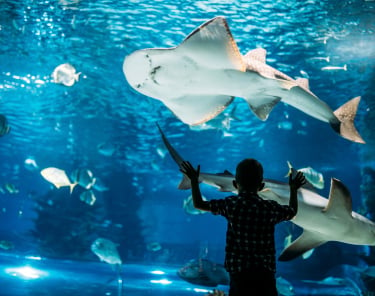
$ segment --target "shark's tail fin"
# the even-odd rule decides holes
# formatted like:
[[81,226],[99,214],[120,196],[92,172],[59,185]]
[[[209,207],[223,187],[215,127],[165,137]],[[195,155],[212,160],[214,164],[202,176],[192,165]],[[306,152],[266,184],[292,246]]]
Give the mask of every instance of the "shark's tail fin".
[[354,125],[354,119],[356,115],[359,102],[362,97],[359,96],[352,99],[346,103],[336,110],[334,112],[335,116],[339,119],[339,123],[330,122],[333,129],[337,132],[343,137],[354,142],[360,143],[364,144],[365,142],[360,135],[356,129]]

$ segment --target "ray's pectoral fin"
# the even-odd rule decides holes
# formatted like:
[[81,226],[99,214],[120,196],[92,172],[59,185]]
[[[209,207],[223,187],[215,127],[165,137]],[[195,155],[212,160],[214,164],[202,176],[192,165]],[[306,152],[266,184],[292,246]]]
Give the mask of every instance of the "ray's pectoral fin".
[[220,113],[232,102],[234,98],[230,96],[220,96],[198,95],[190,95],[177,98],[172,100],[164,101],[164,104],[181,120],[185,123],[192,125],[198,125],[203,123],[215,117]]
[[[281,99],[281,98],[273,96],[264,96],[260,98],[258,98],[254,103],[254,100],[247,100],[250,108],[252,111],[260,120],[265,121],[268,117],[270,113],[277,104]],[[255,103],[259,101],[259,104]]]
[[282,251],[282,252],[278,259],[280,261],[289,261],[298,257],[306,252],[319,246],[327,242],[326,240],[322,239],[321,235],[318,235],[320,234],[305,230],[304,231],[299,238],[298,238]]

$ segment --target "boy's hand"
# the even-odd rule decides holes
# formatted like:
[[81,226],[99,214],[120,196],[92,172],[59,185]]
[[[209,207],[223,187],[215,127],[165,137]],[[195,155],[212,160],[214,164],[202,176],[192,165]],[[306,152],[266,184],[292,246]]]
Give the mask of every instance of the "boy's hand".
[[306,184],[305,176],[304,176],[302,172],[297,171],[294,178],[293,177],[294,174],[292,172],[289,176],[289,185],[291,189],[293,189],[297,190],[305,184]]
[[198,182],[200,170],[200,165],[198,165],[197,169],[194,169],[192,165],[187,161],[183,161],[180,166],[180,171],[186,175],[192,182],[194,181]]

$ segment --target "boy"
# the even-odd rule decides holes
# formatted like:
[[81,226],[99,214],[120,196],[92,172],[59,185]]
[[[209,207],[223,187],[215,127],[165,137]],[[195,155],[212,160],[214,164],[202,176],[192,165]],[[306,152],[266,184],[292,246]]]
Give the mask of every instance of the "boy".
[[200,191],[198,177],[199,179],[200,165],[195,170],[190,163],[186,161],[182,162],[180,170],[191,180],[192,194],[194,207],[198,209],[211,212],[216,215],[223,215],[228,221],[226,240],[225,267],[230,275],[230,283],[229,296],[277,296],[275,273],[276,272],[274,232],[276,223],[291,219],[297,214],[298,206],[297,190],[306,182],[302,173],[298,171],[295,177],[289,176],[290,196],[289,205],[281,205],[274,201],[261,199],[257,193],[264,188],[263,177],[263,167],[257,160],[248,158],[242,161],[237,165],[235,179],[233,183],[239,194],[224,199],[204,201]]

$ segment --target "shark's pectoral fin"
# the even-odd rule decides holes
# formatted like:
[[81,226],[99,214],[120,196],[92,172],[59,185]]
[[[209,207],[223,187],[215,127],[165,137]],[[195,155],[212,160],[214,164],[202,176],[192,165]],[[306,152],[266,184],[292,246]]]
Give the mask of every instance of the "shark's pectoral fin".
[[165,100],[164,103],[180,120],[189,125],[198,125],[203,123],[215,117],[220,113],[233,101],[234,97],[226,96],[197,95],[196,95],[185,96],[176,98],[169,100]]
[[[262,96],[264,97],[258,98],[255,101],[250,99],[246,101],[248,101],[249,106],[252,111],[260,120],[265,121],[268,117],[270,113],[276,105],[281,99],[280,97],[268,96]],[[259,104],[256,103],[259,102]]]
[[299,238],[298,238],[282,251],[282,252],[278,259],[280,261],[289,261],[296,258],[301,255],[308,251],[321,245],[328,241],[324,239],[323,240],[319,233],[312,232],[310,231],[304,230],[304,231]]
[[180,182],[178,186],[178,189],[182,190],[186,190],[191,188],[191,182],[189,178],[184,174],[183,175],[182,180]]

